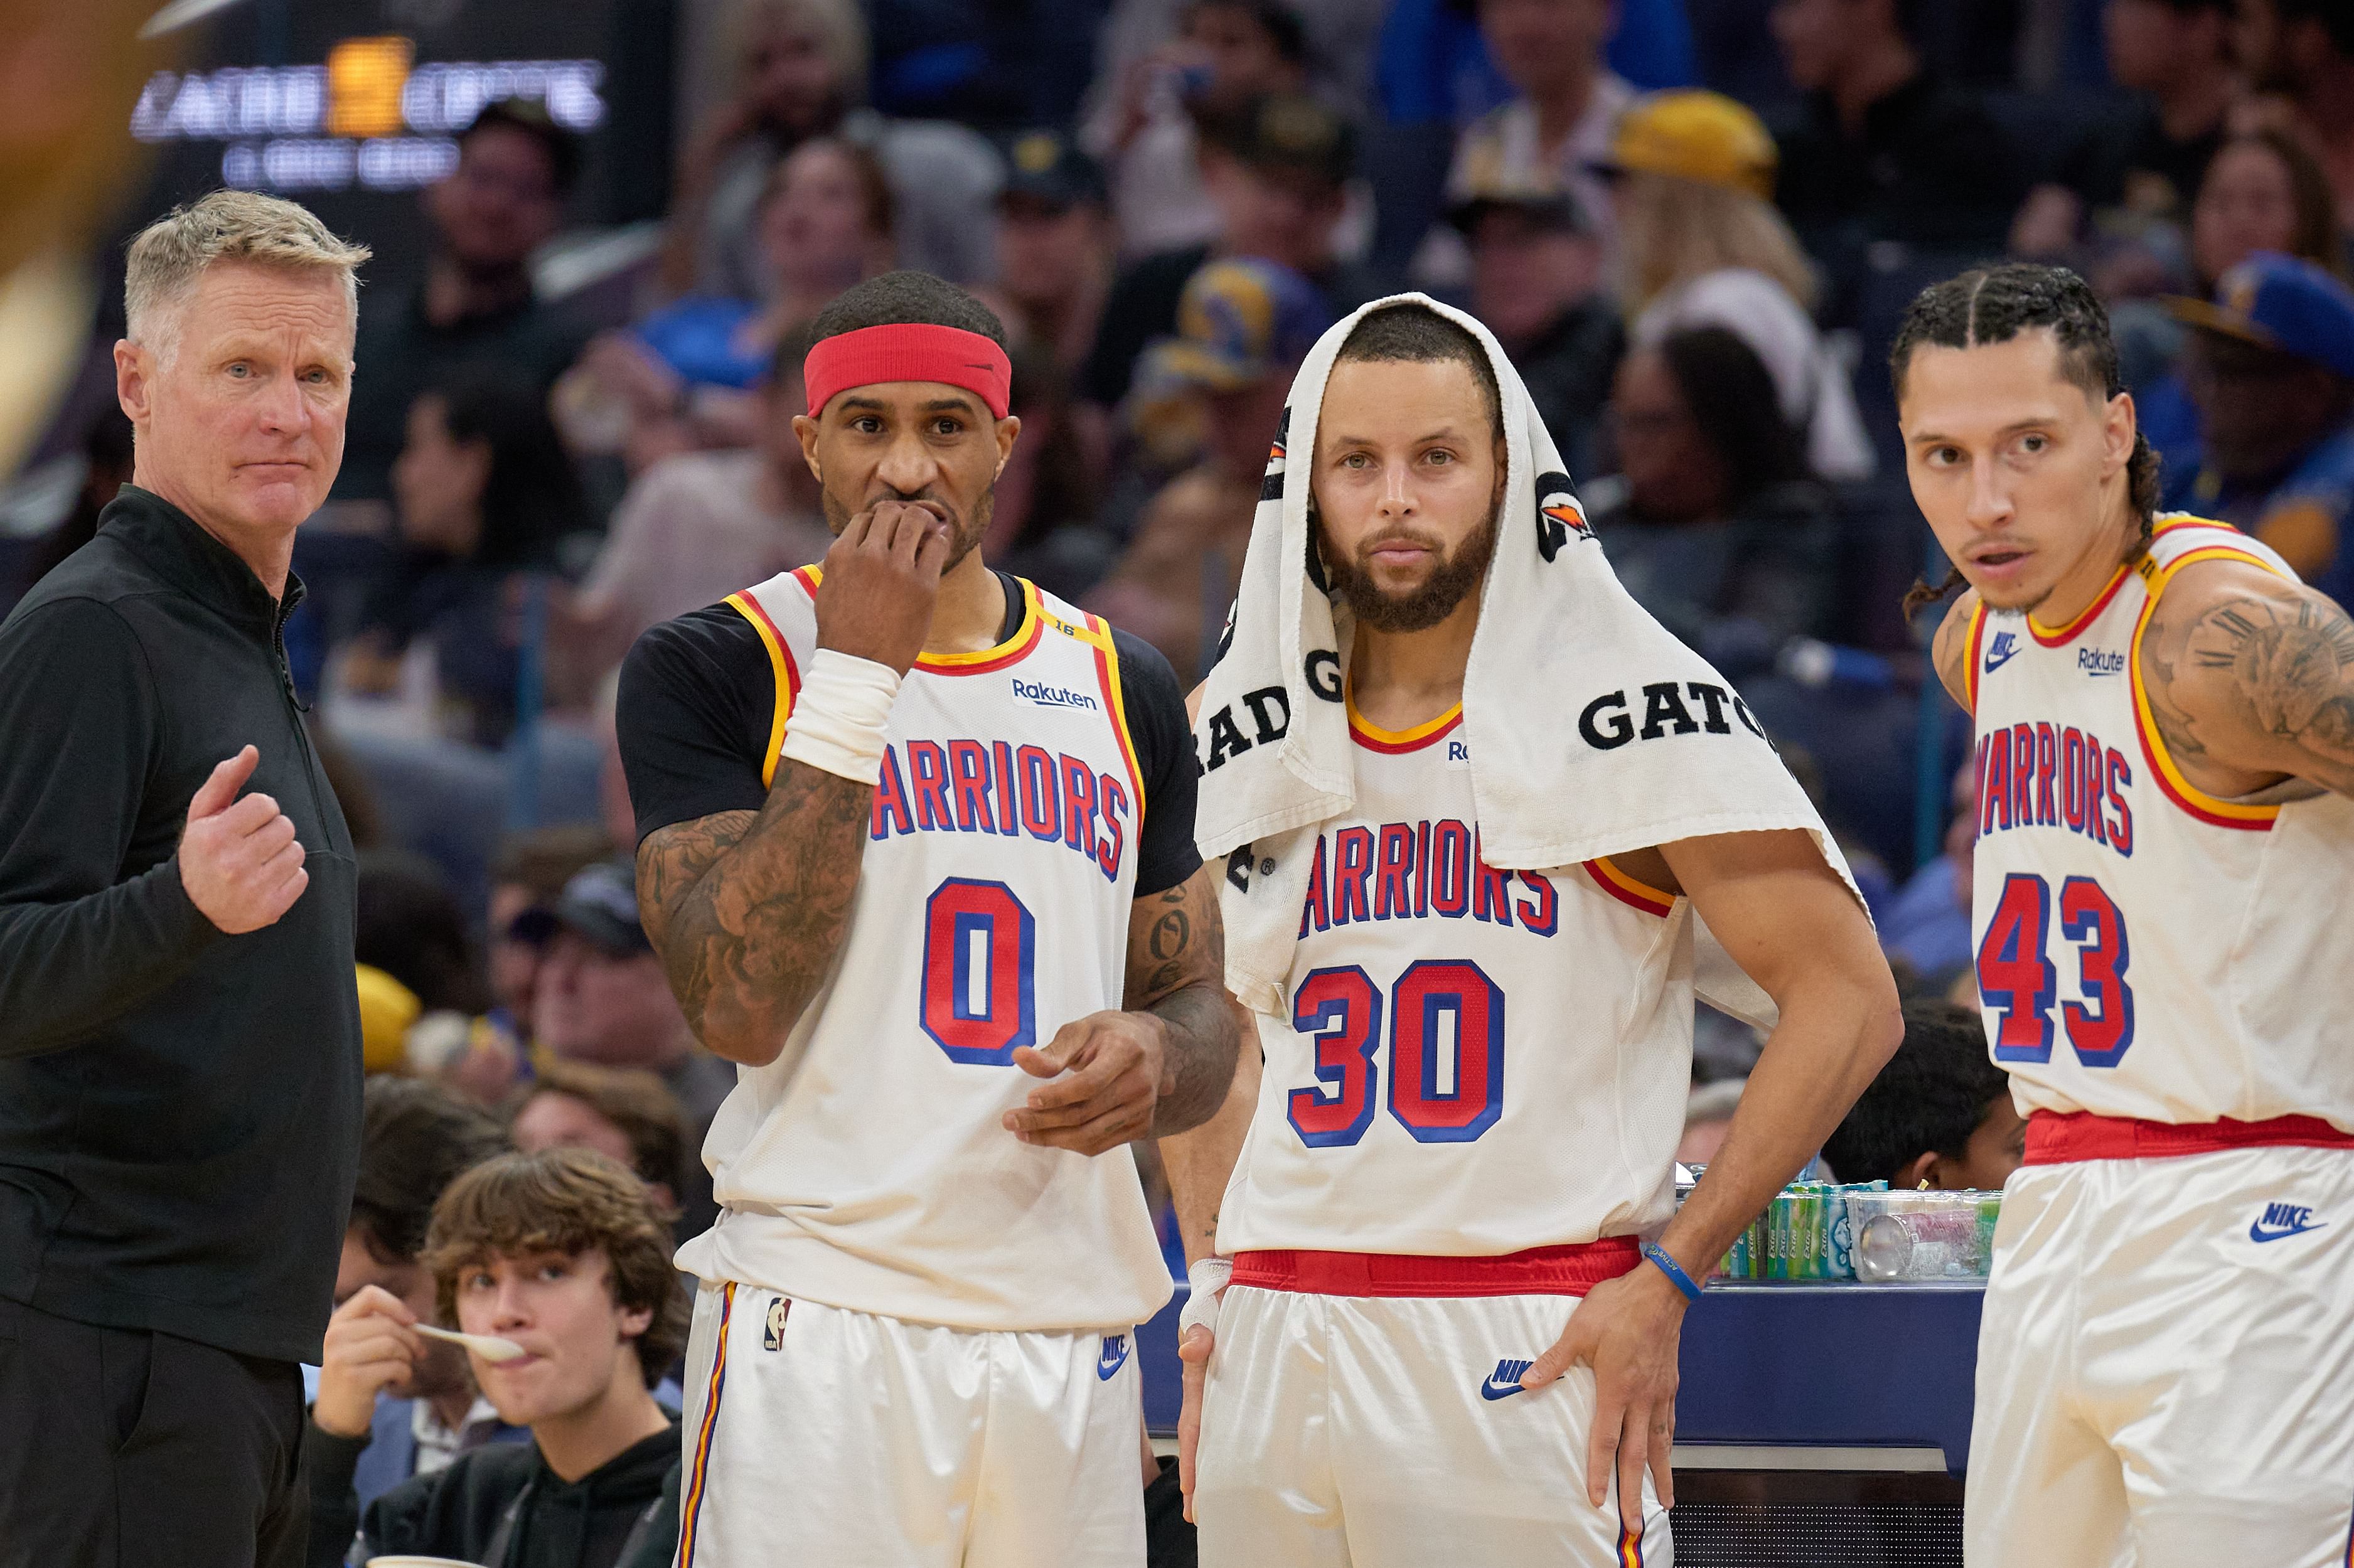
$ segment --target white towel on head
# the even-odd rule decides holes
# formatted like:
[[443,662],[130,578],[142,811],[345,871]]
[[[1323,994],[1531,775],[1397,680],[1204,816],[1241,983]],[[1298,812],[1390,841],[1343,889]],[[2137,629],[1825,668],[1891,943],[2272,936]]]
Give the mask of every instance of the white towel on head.
[[[1280,1013],[1318,827],[1352,808],[1354,756],[1344,704],[1350,616],[1320,588],[1308,514],[1308,482],[1324,385],[1341,344],[1365,313],[1401,302],[1425,305],[1469,330],[1487,352],[1501,392],[1509,450],[1504,503],[1464,683],[1463,721],[1484,858],[1498,869],[1547,869],[1699,836],[1749,831],[1805,829],[1851,890],[1853,878],[1816,811],[1730,683],[1661,626],[1622,588],[1591,534],[1555,447],[1500,344],[1476,319],[1416,293],[1374,302],[1327,331],[1300,366],[1273,450],[1222,655],[1206,681],[1195,739],[1204,767],[1195,832],[1204,856],[1228,863],[1222,895],[1230,989],[1255,1011]],[[1694,980],[1705,1001],[1753,1023],[1771,1021],[1772,1004],[1702,929]]]

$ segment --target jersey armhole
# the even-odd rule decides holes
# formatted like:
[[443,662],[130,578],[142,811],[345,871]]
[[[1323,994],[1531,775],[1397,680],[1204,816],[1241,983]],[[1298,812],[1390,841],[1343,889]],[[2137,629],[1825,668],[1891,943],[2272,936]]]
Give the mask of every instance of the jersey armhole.
[[1672,913],[1675,895],[1643,883],[1628,875],[1606,858],[1597,858],[1583,863],[1584,867],[1598,887],[1612,897],[1643,912],[1664,918]]
[[771,725],[763,755],[761,776],[764,788],[772,787],[785,729],[798,688],[798,670],[785,640],[756,599],[745,591],[728,596],[725,602],[746,618],[758,635],[769,659],[774,677],[775,695]]
[[2142,751],[2163,794],[2191,817],[2212,825],[2261,832],[2274,827],[2281,807],[2224,800],[2198,789],[2177,768],[2159,732],[2142,675],[2141,655],[2144,639],[2166,586],[2185,567],[2208,560],[2233,560],[2252,565],[2277,577],[2283,574],[2254,552],[2225,542],[2194,548],[2161,566],[2145,560],[2141,567],[2147,594],[2127,650],[2126,663],[2135,724]]
[[[1135,820],[1140,828],[1147,809],[1141,769],[1126,712],[1118,649],[1108,622],[1090,613],[1085,615],[1086,640],[1093,648],[1100,688],[1104,694],[1108,717],[1126,765],[1135,799]],[[1023,591],[1035,599],[1038,590],[1025,579]],[[1042,613],[1044,607],[1034,602],[1033,614]]]
[[1978,706],[1982,640],[1987,610],[1986,602],[1982,599],[1973,606],[1967,636],[1965,687],[1973,719]]

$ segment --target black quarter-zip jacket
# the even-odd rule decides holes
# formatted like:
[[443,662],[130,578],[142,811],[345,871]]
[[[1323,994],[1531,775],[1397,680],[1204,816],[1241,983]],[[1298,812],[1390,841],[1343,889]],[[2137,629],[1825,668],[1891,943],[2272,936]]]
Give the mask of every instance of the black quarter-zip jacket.
[[[318,1359],[357,1163],[362,1065],[354,969],[356,879],[348,829],[304,727],[284,658],[281,629],[302,590],[291,577],[281,605],[239,556],[161,498],[127,485],[102,514],[95,539],[49,573],[0,625],[0,1295],[67,1319],[110,1327],[153,1330],[273,1361]],[[306,852],[307,888],[275,925],[233,938],[216,929],[186,895],[175,853],[191,797],[218,764],[251,743],[260,754],[247,789],[273,796]]]

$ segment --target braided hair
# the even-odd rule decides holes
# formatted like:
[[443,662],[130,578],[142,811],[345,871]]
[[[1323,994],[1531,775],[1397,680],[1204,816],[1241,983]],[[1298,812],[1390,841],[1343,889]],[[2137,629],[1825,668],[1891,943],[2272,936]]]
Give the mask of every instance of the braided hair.
[[[2024,332],[2049,327],[2058,343],[2060,373],[2092,397],[2109,399],[2125,390],[2105,308],[2084,280],[2068,268],[2028,263],[2013,263],[1967,271],[1922,291],[1908,309],[1890,352],[1892,381],[1901,396],[1909,362],[1916,349],[1925,345],[1963,348],[2007,342]],[[2127,467],[2129,504],[2140,522],[2133,556],[2137,557],[2153,537],[2159,483],[2158,456],[2138,429]],[[1908,616],[1923,605],[1941,601],[1966,584],[1956,567],[1939,586],[1917,581],[1903,605]]]

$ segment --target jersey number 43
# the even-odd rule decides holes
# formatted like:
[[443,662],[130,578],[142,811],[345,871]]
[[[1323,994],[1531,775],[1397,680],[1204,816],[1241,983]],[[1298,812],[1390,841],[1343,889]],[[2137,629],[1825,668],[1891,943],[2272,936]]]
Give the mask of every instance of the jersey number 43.
[[[1976,959],[1982,1005],[1999,1017],[1993,1053],[1997,1061],[2047,1063],[2052,1054],[2057,970],[2047,952],[2054,900],[2045,877],[2027,872],[2008,874]],[[2059,936],[2077,949],[2080,1001],[2064,1002],[2059,1009],[2072,1049],[2086,1067],[2114,1068],[2131,1046],[2135,1032],[2135,998],[2126,978],[2130,955],[2124,915],[2093,877],[2075,875],[2064,879],[2057,901]]]
[[1425,959],[1408,966],[1386,997],[1362,968],[1350,966],[1315,969],[1295,989],[1293,1027],[1314,1039],[1317,1085],[1293,1089],[1288,1096],[1288,1119],[1307,1147],[1352,1146],[1363,1137],[1374,1116],[1383,1075],[1378,1061],[1385,1014],[1388,1022],[1388,1107],[1392,1116],[1419,1142],[1469,1142],[1480,1137],[1500,1114],[1504,1060],[1505,995],[1475,962]]

